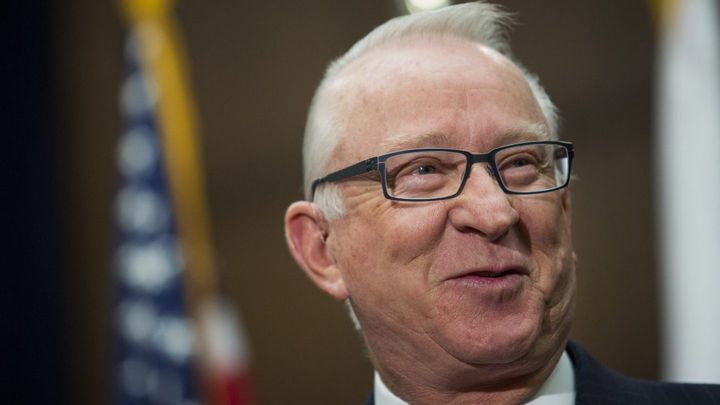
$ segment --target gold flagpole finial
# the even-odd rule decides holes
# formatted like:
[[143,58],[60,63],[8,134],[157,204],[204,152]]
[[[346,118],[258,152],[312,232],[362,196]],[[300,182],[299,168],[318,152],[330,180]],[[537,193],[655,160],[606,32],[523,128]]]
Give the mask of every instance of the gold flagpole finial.
[[173,0],[119,0],[124,17],[130,22],[134,22],[151,19],[157,19],[166,16],[173,5]]

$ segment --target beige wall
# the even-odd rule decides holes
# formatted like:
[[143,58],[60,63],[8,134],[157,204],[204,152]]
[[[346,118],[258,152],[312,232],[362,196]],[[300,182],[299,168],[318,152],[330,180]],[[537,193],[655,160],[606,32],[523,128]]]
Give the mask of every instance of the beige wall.
[[[341,305],[320,293],[305,279],[286,252],[282,232],[282,218],[286,204],[301,197],[300,146],[306,108],[325,64],[374,26],[396,13],[392,0],[314,1],[184,1],[178,7],[191,61],[193,83],[200,110],[211,214],[226,292],[242,314],[252,342],[254,386],[261,404],[308,403],[359,403],[371,385],[371,369]],[[576,142],[576,174],[580,177],[574,188],[575,239],[579,260],[579,301],[573,335],[603,361],[633,376],[655,377],[658,369],[658,330],[652,195],[651,128],[650,124],[653,36],[649,15],[644,2],[576,0],[541,2],[510,0],[501,2],[518,13],[519,24],[513,36],[516,52],[530,69],[537,72],[563,112],[564,124],[562,138]],[[74,404],[104,403],[108,397],[110,338],[109,325],[112,198],[114,185],[114,143],[120,130],[115,93],[122,73],[122,29],[112,2],[77,0],[55,9],[56,74],[64,202],[65,256],[69,305],[67,338],[71,369],[67,373]]]

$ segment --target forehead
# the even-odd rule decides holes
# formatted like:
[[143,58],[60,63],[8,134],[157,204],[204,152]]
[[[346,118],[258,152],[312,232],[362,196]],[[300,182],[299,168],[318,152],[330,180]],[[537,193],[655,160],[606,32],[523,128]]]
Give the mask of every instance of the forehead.
[[335,102],[336,113],[343,125],[342,132],[332,160],[335,167],[393,150],[415,147],[434,146],[456,147],[476,151],[483,151],[503,143],[545,137],[546,125],[540,109],[520,71],[508,59],[491,49],[466,40],[446,38],[416,38],[377,47],[343,69],[331,83],[328,92]]

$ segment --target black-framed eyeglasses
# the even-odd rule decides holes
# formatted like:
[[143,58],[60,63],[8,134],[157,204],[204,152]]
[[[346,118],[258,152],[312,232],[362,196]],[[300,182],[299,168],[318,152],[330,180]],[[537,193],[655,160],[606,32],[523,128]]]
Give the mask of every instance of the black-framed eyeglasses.
[[387,199],[403,201],[431,201],[454,198],[460,194],[471,172],[472,165],[476,163],[487,163],[491,173],[504,193],[524,195],[549,192],[566,187],[569,182],[574,151],[572,143],[560,141],[532,141],[501,146],[483,154],[475,154],[462,150],[443,148],[425,148],[397,151],[370,158],[329,174],[312,182],[311,201],[319,184],[335,182],[357,175],[378,173],[384,195]]

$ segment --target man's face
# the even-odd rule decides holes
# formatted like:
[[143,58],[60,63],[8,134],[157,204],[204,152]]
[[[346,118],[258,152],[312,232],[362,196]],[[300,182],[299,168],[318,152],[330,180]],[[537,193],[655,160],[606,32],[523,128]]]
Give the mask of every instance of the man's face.
[[[416,362],[436,367],[459,361],[472,366],[539,363],[558,353],[567,335],[573,311],[575,287],[574,260],[570,237],[569,197],[566,190],[527,196],[505,195],[482,163],[475,165],[460,197],[449,200],[417,203],[397,202],[384,199],[379,182],[358,177],[340,184],[347,215],[330,223],[327,244],[338,267],[373,356],[387,361]],[[441,39],[426,42],[412,41],[376,49],[345,69],[328,90],[339,97],[346,129],[332,158],[328,172],[369,157],[397,150],[424,147],[450,147],[478,153],[511,143],[548,138],[546,121],[519,71],[498,53],[469,42]]]

